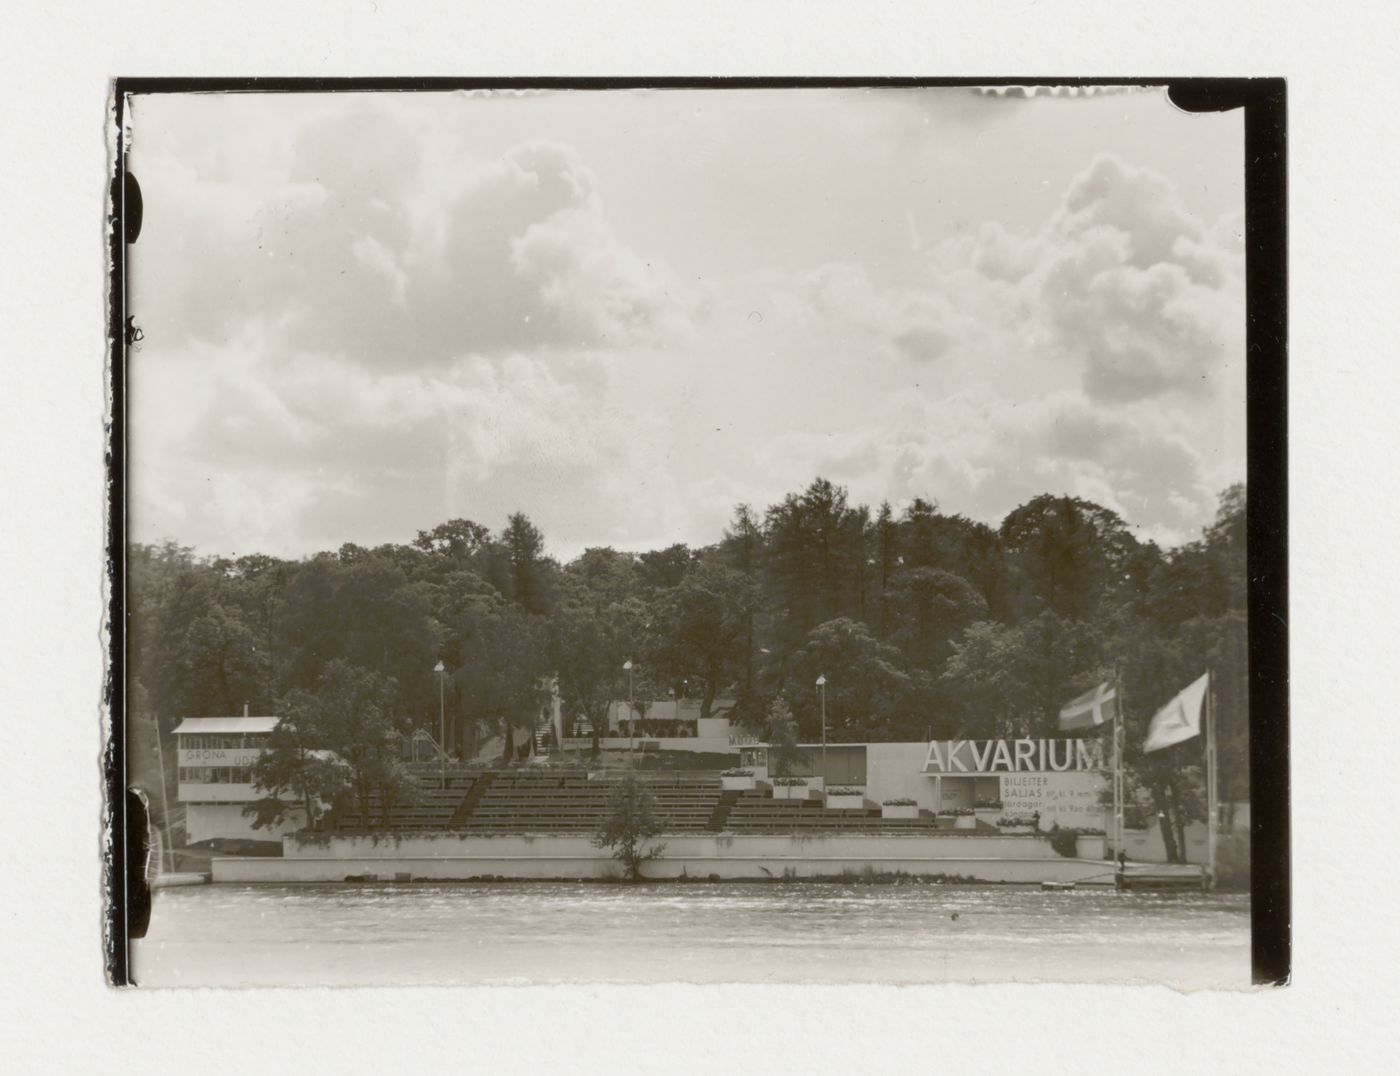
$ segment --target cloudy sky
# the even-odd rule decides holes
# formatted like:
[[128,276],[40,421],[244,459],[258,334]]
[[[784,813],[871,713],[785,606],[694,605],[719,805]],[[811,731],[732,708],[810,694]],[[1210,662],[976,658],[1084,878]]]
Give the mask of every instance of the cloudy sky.
[[1169,544],[1194,537],[1213,514],[1217,492],[1245,475],[1242,122],[1237,114],[1184,115],[1154,89],[1087,97],[981,95],[965,89],[327,95],[210,94],[139,97],[133,106],[131,166],[145,193],[145,229],[132,251],[132,309],[146,337],[131,359],[131,534],[139,542],[172,538],[205,553],[304,553],[411,539],[417,530],[459,516],[499,529],[510,511],[525,510],[563,558],[593,544],[632,548],[715,542],[738,501],[763,507],[823,474],[869,505],[922,497],[989,523],[1040,492],[1077,494],[1118,510],[1142,535]]

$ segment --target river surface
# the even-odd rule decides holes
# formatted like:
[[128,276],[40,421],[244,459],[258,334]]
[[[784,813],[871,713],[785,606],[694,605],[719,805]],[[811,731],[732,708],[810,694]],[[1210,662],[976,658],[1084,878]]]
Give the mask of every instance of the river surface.
[[1241,895],[1117,893],[1111,889],[1053,892],[1006,886],[777,883],[618,885],[565,883],[241,886],[209,885],[157,891],[148,937],[133,944],[134,977],[145,986],[337,986],[417,984],[528,984],[570,982],[858,982],[1127,981],[1163,983],[1183,988],[1247,986],[1250,976],[1248,897]]

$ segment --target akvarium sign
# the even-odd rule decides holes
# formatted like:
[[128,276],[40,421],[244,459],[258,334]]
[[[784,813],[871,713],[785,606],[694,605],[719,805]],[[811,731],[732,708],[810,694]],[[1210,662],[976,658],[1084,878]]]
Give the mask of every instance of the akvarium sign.
[[930,742],[923,772],[933,774],[998,774],[1002,773],[1094,771],[1102,768],[1102,758],[1098,743],[1075,739],[1019,739],[1015,740],[955,740]]

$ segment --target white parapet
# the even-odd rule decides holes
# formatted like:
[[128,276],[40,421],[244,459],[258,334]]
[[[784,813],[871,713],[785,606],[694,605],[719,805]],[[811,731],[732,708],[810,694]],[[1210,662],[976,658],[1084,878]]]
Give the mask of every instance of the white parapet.
[[[717,876],[724,879],[832,876],[868,870],[928,876],[962,877],[992,882],[1090,881],[1113,882],[1102,862],[1060,857],[1042,837],[890,835],[771,835],[687,834],[658,837],[666,846],[661,858],[646,863],[645,875],[656,878]],[[618,867],[606,851],[593,847],[588,837],[572,835],[469,835],[445,833],[396,836],[334,835],[309,838],[287,837],[283,857],[217,858],[212,861],[215,882],[326,882],[373,876],[390,882],[400,875],[418,879],[467,880],[488,877],[515,879],[590,879],[616,874]]]

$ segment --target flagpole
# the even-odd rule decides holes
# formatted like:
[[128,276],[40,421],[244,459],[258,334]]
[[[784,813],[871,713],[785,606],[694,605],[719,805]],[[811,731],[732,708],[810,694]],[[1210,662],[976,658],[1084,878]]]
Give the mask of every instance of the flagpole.
[[158,764],[161,780],[162,820],[164,829],[162,834],[161,827],[156,827],[158,835],[162,835],[162,846],[160,860],[164,860],[168,854],[171,874],[175,872],[175,861],[168,800],[166,772],[163,761],[163,752],[158,714],[152,713],[154,723]]
[[1207,670],[1206,716],[1207,814],[1207,888],[1214,888],[1216,873],[1217,847],[1218,787],[1215,717],[1215,680],[1212,669]]
[[1124,838],[1124,794],[1122,760],[1122,718],[1124,706],[1119,664],[1115,662],[1114,686],[1115,692],[1114,722],[1113,735],[1114,739],[1113,778],[1114,822],[1114,859],[1117,860],[1123,850]]

